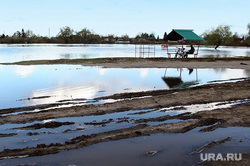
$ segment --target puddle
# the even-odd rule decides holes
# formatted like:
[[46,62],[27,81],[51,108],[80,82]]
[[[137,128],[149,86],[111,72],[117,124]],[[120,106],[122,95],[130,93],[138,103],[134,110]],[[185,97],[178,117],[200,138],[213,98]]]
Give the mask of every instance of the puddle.
[[[169,123],[174,123],[183,121],[181,117],[200,111],[210,110],[224,108],[228,108],[236,104],[245,103],[249,102],[249,100],[238,100],[236,101],[218,102],[203,104],[180,106],[158,109],[132,110],[101,115],[88,116],[76,117],[69,117],[53,119],[49,119],[41,121],[35,121],[31,123],[21,124],[8,124],[0,125],[0,134],[10,134],[17,133],[14,135],[10,135],[7,137],[0,137],[0,141],[5,142],[5,146],[0,146],[0,151],[5,149],[7,147],[11,149],[18,148],[24,148],[27,146],[35,146],[43,143],[48,144],[56,142],[62,143],[78,136],[82,135],[86,135],[97,134],[103,132],[126,128],[138,125],[139,124],[157,125]],[[191,118],[186,120],[192,120]]]
[[[38,165],[59,165],[67,163],[67,165],[80,165],[84,162],[88,165],[113,165],[111,163],[131,165],[131,163],[141,165],[153,164],[160,165],[190,165],[198,161],[197,156],[190,155],[193,151],[213,140],[220,139],[227,137],[232,137],[232,140],[222,145],[226,147],[233,145],[247,147],[249,146],[250,128],[238,127],[219,128],[209,132],[197,132],[203,127],[197,127],[187,132],[176,134],[153,134],[150,136],[143,136],[116,141],[105,142],[91,145],[83,148],[60,152],[56,154],[37,157],[33,157],[21,156],[17,159],[10,159],[6,158],[2,161],[12,165],[19,163],[26,164],[34,163]],[[184,116],[201,111],[208,110],[212,111],[213,109],[228,108],[234,105],[244,103],[248,103],[249,99],[241,100],[188,105],[157,109],[132,110],[101,115],[76,117],[69,117],[53,119],[48,119],[41,121],[35,121],[31,123],[21,124],[8,124],[0,125],[0,133],[6,135],[6,137],[0,137],[0,141],[5,143],[0,146],[0,151],[7,149],[13,149],[31,147],[35,147],[38,145],[48,145],[52,143],[64,143],[74,138],[84,135],[91,135],[121,129],[132,127],[138,125],[156,125],[180,122],[184,122],[179,117]],[[217,149],[220,145],[207,149]],[[189,121],[195,119],[186,119]],[[217,123],[212,124],[216,125]]]
[[1,96],[0,97],[0,109],[20,107],[55,103],[66,106],[69,104],[86,104],[96,102],[90,100],[95,98],[110,95],[117,93],[132,92],[163,89],[178,88],[180,87],[195,86],[206,83],[210,81],[236,79],[244,77],[249,77],[249,73],[247,70],[237,69],[178,69],[170,68],[166,69],[158,68],[120,69],[93,67],[86,67],[79,65],[51,65],[29,66],[10,66],[0,65],[0,76],[1,80],[0,85]]
[[[232,135],[232,140],[221,145],[215,146],[209,150],[216,150],[221,153],[226,152],[231,153],[235,153],[239,148],[244,150],[246,152],[250,152],[246,142],[249,142],[250,132],[250,128],[238,127],[232,127],[224,129],[219,129],[215,131],[207,133],[198,133],[196,129],[189,132],[181,134],[156,134],[149,136],[137,137],[124,140],[101,143],[79,149],[69,151],[65,151],[57,154],[35,157],[16,159],[6,159],[3,161],[11,165],[20,164],[52,165],[82,165],[82,163],[89,165],[160,165],[193,165],[200,161],[200,160],[189,154],[197,148],[214,140],[225,138]],[[144,154],[148,154],[150,152],[154,152],[154,155],[150,156],[144,156]],[[237,141],[242,138],[242,142]],[[210,151],[203,151],[206,152]]]
[[248,103],[250,100],[248,99],[243,100],[230,101],[222,102],[217,102],[202,104],[194,104],[186,106],[181,106],[166,108],[164,108],[159,111],[164,112],[170,113],[168,114],[170,115],[176,115],[186,113],[191,113],[193,114],[202,111],[209,111],[217,109],[229,108],[235,105],[244,103]]

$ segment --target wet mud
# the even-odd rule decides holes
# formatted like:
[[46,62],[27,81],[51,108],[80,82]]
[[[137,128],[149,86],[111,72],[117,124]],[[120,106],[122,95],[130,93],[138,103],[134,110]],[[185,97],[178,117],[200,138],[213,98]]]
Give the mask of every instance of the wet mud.
[[232,137],[227,137],[227,138],[216,140],[213,141],[201,147],[192,153],[200,153],[206,149],[210,148],[217,145],[222,144],[228,141],[231,141],[232,139]]
[[73,122],[50,122],[41,124],[38,123],[28,126],[16,128],[12,128],[15,129],[28,130],[32,130],[44,128],[57,128],[64,125],[71,125],[75,123]]
[[[208,132],[220,128],[224,128],[234,126],[250,127],[250,114],[249,110],[250,88],[250,80],[245,79],[240,81],[220,84],[212,84],[182,89],[168,90],[161,90],[132,93],[117,94],[96,99],[104,102],[103,104],[95,104],[76,106],[65,108],[57,108],[41,110],[38,112],[26,112],[22,113],[22,108],[0,110],[1,111],[10,112],[4,116],[0,116],[0,125],[6,124],[33,123],[33,124],[16,128],[22,130],[35,130],[45,128],[50,129],[57,128],[62,126],[75,125],[75,122],[68,121],[66,122],[58,122],[36,123],[36,121],[63,118],[93,116],[110,115],[114,113],[119,113],[128,112],[129,117],[122,115],[119,117],[107,118],[100,120],[85,121],[81,122],[86,126],[67,129],[60,131],[61,133],[80,132],[84,132],[77,136],[71,138],[67,141],[63,142],[44,143],[34,146],[12,149],[6,148],[0,152],[0,159],[15,158],[37,156],[41,156],[84,147],[99,143],[143,136],[147,136],[158,133],[185,133],[197,128],[199,128],[199,132]],[[226,108],[215,108],[209,111],[190,112],[184,107],[187,105],[208,103],[215,102],[224,102],[227,101],[234,103],[237,101],[243,101]],[[89,126],[103,126],[124,123],[129,123],[128,127],[122,127],[118,129],[112,129],[104,132],[100,131],[95,133],[84,134],[85,128]],[[209,148],[213,146],[230,140],[227,138],[222,140],[218,140],[210,143],[200,149]],[[34,136],[42,134],[54,134],[53,131],[40,131],[34,132],[32,131],[27,133],[28,136]],[[167,114],[173,110],[187,111],[176,115]],[[158,111],[160,116],[152,117],[143,115],[151,114]],[[154,150],[144,154],[145,157],[155,155]],[[110,103],[105,103],[106,99],[112,99],[116,101]],[[176,120],[178,121],[169,123],[168,120]],[[20,112],[16,115],[11,114],[13,112]],[[12,133],[4,136],[10,136],[17,133]],[[171,108],[169,109],[161,109],[163,108]],[[34,109],[39,109],[34,106]]]
[[111,68],[151,68],[149,67],[165,68],[166,66],[170,68],[223,68],[227,68],[250,69],[249,61],[250,61],[249,57],[241,57],[243,58],[237,57],[239,58],[189,58],[185,59],[173,58],[108,58],[86,59],[68,59],[46,60],[40,60],[26,61],[11,63],[1,63],[4,65],[42,65],[51,64],[49,65],[56,64],[81,64],[85,66],[101,66]]
[[[110,103],[98,104],[94,105],[94,104],[80,106],[76,106],[65,108],[57,108],[41,110],[38,112],[30,112],[20,113],[24,110],[22,108],[8,109],[0,110],[0,112],[21,112],[17,115],[6,115],[0,117],[0,124],[11,123],[25,123],[40,120],[68,117],[80,116],[99,115],[107,114],[117,112],[122,112],[130,110],[137,110],[159,108],[178,106],[194,104],[199,104],[213,102],[226,101],[243,99],[249,99],[250,88],[249,86],[250,80],[246,80],[233,83],[215,84],[201,86],[175,90],[159,90],[146,92],[136,93],[132,93],[118,94],[111,96],[96,99],[96,100],[105,99],[123,99],[116,102]],[[37,109],[36,106],[32,106],[34,110]],[[145,96],[152,96],[150,97],[142,98]],[[134,98],[136,97],[142,97],[140,98]]]
[[12,133],[4,134],[0,133],[0,137],[9,137],[17,135],[17,133]]

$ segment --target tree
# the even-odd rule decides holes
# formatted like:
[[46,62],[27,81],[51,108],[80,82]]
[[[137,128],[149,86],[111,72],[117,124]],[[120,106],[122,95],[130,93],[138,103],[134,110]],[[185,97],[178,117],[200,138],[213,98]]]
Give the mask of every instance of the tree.
[[21,34],[22,38],[26,38],[26,34],[23,28]]
[[152,39],[155,40],[156,39],[154,34],[152,33],[148,36]]
[[165,31],[163,38],[164,41],[167,41],[167,33]]
[[122,39],[125,41],[129,41],[130,39],[128,35],[126,34],[122,36]]
[[72,40],[74,34],[74,30],[67,26],[66,26],[62,28],[61,28],[59,33],[58,33],[57,37],[62,39],[62,41],[63,39],[65,43],[69,43],[73,41]]
[[250,34],[250,22],[247,26],[248,34],[249,36]]
[[219,26],[215,29],[214,28],[210,31],[208,31],[203,34],[204,38],[208,44],[215,45],[216,45],[215,48],[216,49],[222,44],[229,44],[230,41],[231,43],[232,37],[232,32],[230,30],[230,26],[226,25],[224,26],[221,25]]
[[250,36],[248,36],[245,41],[247,46],[250,46]]
[[76,34],[79,39],[80,37],[80,42],[85,43],[90,43],[90,42],[92,39],[93,34],[89,29],[85,28],[80,31],[76,33],[78,34]]
[[156,41],[160,41],[159,35],[158,34]]
[[21,32],[17,31],[11,36],[15,38],[21,37]]
[[114,43],[115,41],[115,36],[113,34],[109,34],[111,35],[108,35],[108,42],[110,43]]
[[6,37],[5,34],[2,34],[0,37],[1,38],[5,38]]
[[29,38],[35,38],[37,36],[32,32],[34,31],[28,30],[25,32],[26,37]]
[[92,34],[92,32],[86,28],[82,29],[81,31],[77,32],[77,36],[79,36],[85,38],[90,35]]

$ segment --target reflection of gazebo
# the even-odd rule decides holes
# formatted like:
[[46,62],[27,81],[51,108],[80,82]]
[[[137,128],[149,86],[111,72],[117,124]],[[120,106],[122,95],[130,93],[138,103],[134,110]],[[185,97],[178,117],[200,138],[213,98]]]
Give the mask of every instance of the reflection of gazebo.
[[[168,77],[166,76],[167,70],[167,68],[164,75],[162,78],[163,81],[167,84],[169,88],[181,88],[188,87],[192,85],[194,85],[198,83],[198,73],[196,68],[196,80],[192,81],[183,82],[182,79],[181,75],[182,73],[182,69],[180,69],[180,75],[177,77]],[[189,73],[190,75],[193,71],[193,69],[189,69]]]
[[163,81],[170,87],[168,88],[173,88],[178,85],[182,83],[183,83],[182,79],[177,77],[162,77]]

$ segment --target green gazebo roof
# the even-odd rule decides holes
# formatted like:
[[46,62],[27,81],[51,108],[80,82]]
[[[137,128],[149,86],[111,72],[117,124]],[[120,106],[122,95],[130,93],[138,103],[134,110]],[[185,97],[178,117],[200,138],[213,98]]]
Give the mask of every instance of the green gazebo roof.
[[167,40],[170,40],[175,41],[185,39],[183,40],[199,41],[203,41],[204,39],[198,35],[193,32],[193,30],[189,29],[173,29],[167,36]]

